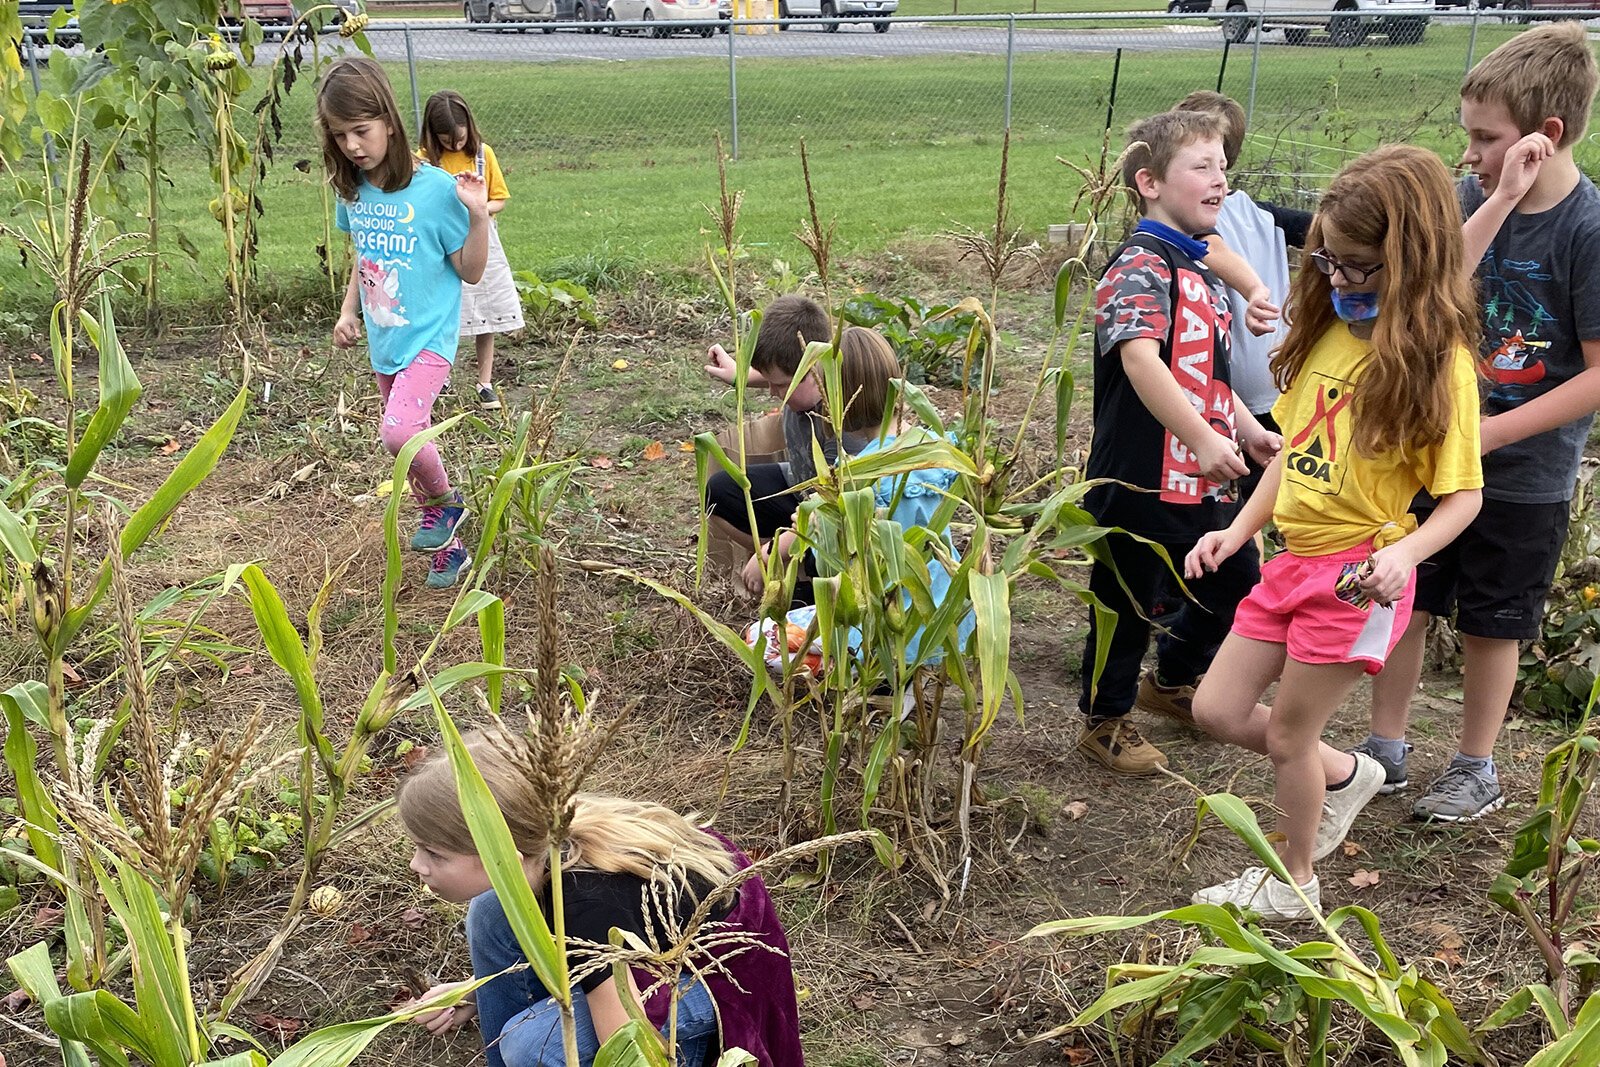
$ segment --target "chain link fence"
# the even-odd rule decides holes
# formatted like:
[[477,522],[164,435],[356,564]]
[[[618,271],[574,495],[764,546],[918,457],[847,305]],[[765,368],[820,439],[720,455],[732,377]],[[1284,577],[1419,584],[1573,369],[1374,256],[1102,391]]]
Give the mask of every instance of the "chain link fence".
[[[1265,11],[1229,0],[1225,12],[845,18],[473,24],[457,20],[373,20],[365,30],[373,54],[386,65],[404,110],[416,116],[430,94],[446,87],[463,93],[519,191],[531,181],[571,187],[560,213],[606,212],[610,238],[626,242],[632,222],[686,173],[704,174],[716,135],[750,181],[771,168],[798,193],[797,145],[804,137],[812,160],[847,196],[887,205],[910,198],[940,209],[952,169],[993,175],[1001,136],[1009,127],[1014,150],[1052,167],[1055,157],[1093,163],[1108,140],[1114,158],[1125,126],[1202,88],[1223,91],[1245,105],[1251,127],[1235,183],[1278,202],[1309,204],[1343,160],[1380,142],[1403,140],[1435,148],[1453,163],[1464,142],[1457,128],[1458,84],[1475,59],[1527,27],[1528,11],[1447,10],[1405,1],[1341,10]],[[289,214],[314,211],[321,161],[313,130],[309,83],[291,94],[264,199],[286,198]],[[176,134],[164,153],[171,199],[207,185],[204,146]],[[254,56],[260,84],[281,47],[326,55],[354,44],[326,34],[317,40],[263,45]],[[51,50],[24,47],[25,74],[48,79]],[[1578,147],[1580,165],[1600,163],[1592,135]],[[992,178],[972,179],[974,200],[993,195]],[[1051,221],[1066,221],[1070,192],[1058,197]],[[697,227],[705,222],[697,206],[682,217]]]

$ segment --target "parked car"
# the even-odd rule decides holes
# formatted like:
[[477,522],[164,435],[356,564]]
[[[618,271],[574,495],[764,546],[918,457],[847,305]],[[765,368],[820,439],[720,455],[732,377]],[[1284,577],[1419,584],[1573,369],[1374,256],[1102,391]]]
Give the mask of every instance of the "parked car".
[[298,13],[290,0],[239,0],[239,9],[243,16],[253,20],[262,27],[264,40],[283,40],[298,19]]
[[[1579,16],[1562,14],[1563,9],[1569,10],[1595,10],[1595,0],[1502,0],[1498,5],[1501,9],[1503,21],[1524,24],[1537,19],[1575,18]],[[1480,7],[1492,6],[1480,0]],[[1530,10],[1538,14],[1529,14]]]
[[896,13],[899,0],[779,0],[778,17],[783,20],[792,17],[814,17],[839,20],[830,22],[824,27],[827,32],[836,32],[842,22],[869,22],[877,33],[887,33],[891,25],[886,16]]
[[605,0],[555,0],[556,18],[557,22],[565,22],[594,23],[594,27],[583,32],[599,32],[599,24],[605,20]]
[[1392,43],[1416,43],[1422,40],[1434,7],[1432,0],[1225,0],[1214,0],[1211,10],[1225,10],[1222,25],[1225,37],[1234,44],[1249,40],[1257,19],[1250,16],[1265,10],[1271,11],[1262,24],[1263,30],[1282,29],[1286,43],[1305,44],[1314,30],[1324,29],[1332,44],[1347,47],[1358,45],[1372,34],[1385,34]]
[[[554,23],[557,19],[557,0],[464,0],[463,9],[464,17],[468,23]],[[554,26],[544,27],[544,32],[554,32]],[[526,32],[526,27],[518,26],[518,32]]]
[[[24,30],[42,31],[48,28],[59,10],[71,11],[71,5],[59,3],[54,0],[20,0],[19,13]],[[55,31],[54,42],[57,46],[65,48],[76,46],[83,41],[76,16],[69,16],[64,23]]]
[[[689,21],[709,21],[719,18],[718,0],[608,0],[605,17],[608,22],[642,21],[657,24],[640,30],[642,34],[662,38],[680,30],[710,37],[716,29],[710,25],[702,26],[674,27],[671,23]],[[614,25],[610,32],[615,36],[622,32]]]

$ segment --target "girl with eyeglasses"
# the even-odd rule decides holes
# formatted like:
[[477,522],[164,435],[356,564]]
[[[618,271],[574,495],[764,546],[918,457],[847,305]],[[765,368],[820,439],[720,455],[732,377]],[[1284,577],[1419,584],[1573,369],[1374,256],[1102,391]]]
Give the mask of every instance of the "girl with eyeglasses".
[[[1407,627],[1418,564],[1457,537],[1482,503],[1477,384],[1474,358],[1478,329],[1474,293],[1464,273],[1460,214],[1448,170],[1433,152],[1394,144],[1364,155],[1345,167],[1330,186],[1308,233],[1309,254],[1290,292],[1290,330],[1270,365],[1282,395],[1272,410],[1285,442],[1254,495],[1227,529],[1205,535],[1184,562],[1190,579],[1216,569],[1272,518],[1288,548],[1263,567],[1261,581],[1239,607],[1232,628],[1192,701],[1196,723],[1214,736],[1270,756],[1275,773],[1280,857],[1293,886],[1261,866],[1194,894],[1195,903],[1234,904],[1272,919],[1303,919],[1322,906],[1313,864],[1338,847],[1358,812],[1385,782],[1383,766],[1366,754],[1337,751],[1321,740],[1324,726],[1364,673],[1376,674]],[[1431,493],[1439,505],[1420,527],[1407,509],[1419,489]],[[1273,682],[1279,683],[1272,708],[1258,702]]]

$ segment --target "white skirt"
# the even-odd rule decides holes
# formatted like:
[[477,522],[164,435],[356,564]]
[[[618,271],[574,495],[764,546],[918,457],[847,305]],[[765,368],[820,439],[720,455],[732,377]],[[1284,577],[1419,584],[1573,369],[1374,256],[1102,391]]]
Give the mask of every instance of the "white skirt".
[[518,293],[495,225],[492,220],[489,228],[487,261],[482,279],[476,284],[462,283],[462,302],[459,335],[468,336],[514,331],[523,328],[524,322]]

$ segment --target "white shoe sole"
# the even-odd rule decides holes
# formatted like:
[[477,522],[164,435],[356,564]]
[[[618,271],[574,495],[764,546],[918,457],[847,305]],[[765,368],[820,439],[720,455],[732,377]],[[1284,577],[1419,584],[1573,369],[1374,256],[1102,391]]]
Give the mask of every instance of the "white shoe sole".
[[1413,817],[1419,821],[1428,822],[1454,823],[1471,822],[1500,810],[1506,804],[1506,797],[1502,794],[1474,814],[1466,815],[1452,815],[1433,813],[1423,813],[1413,810]]

